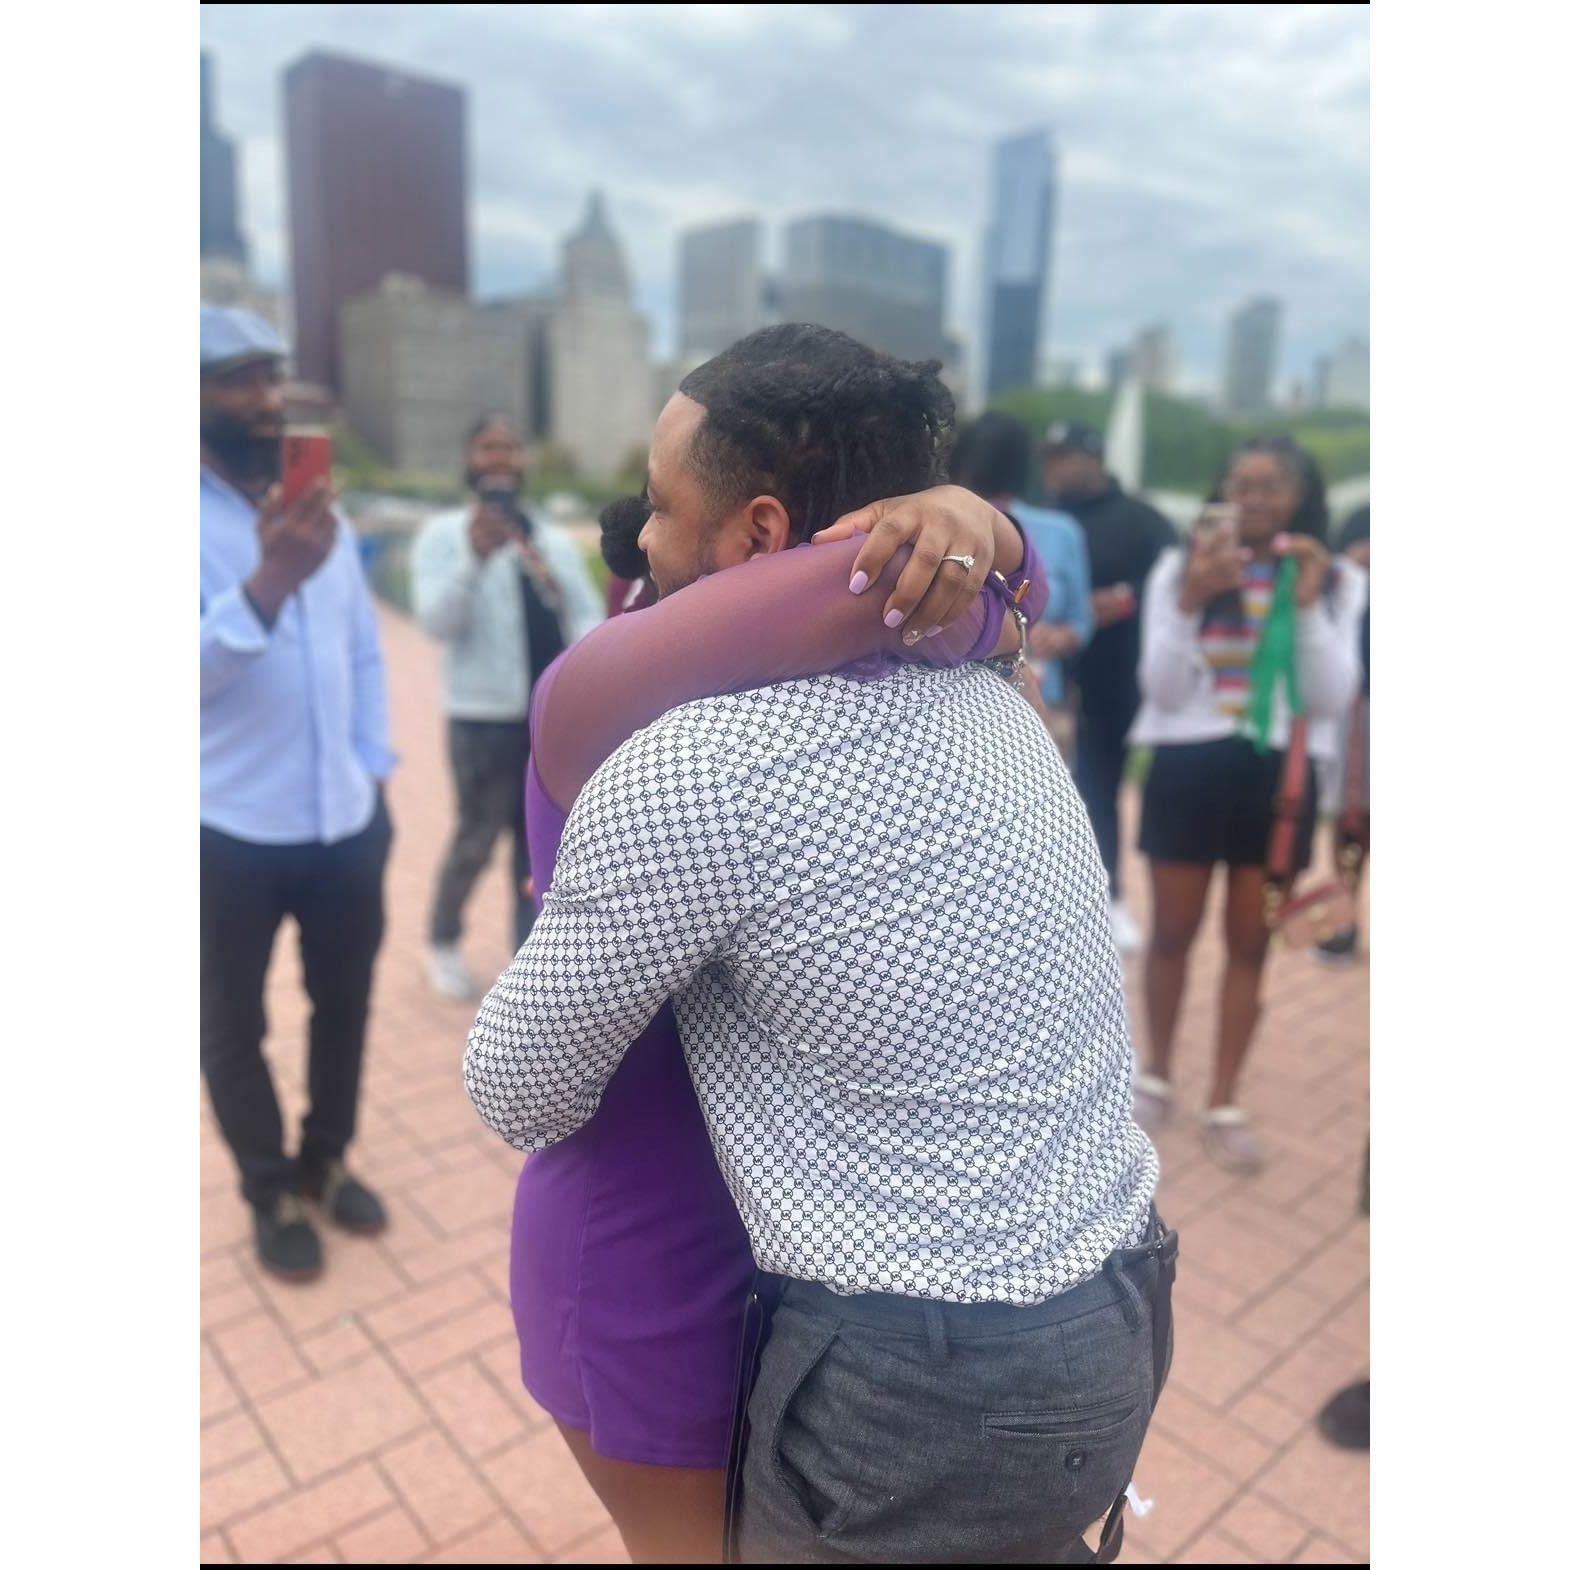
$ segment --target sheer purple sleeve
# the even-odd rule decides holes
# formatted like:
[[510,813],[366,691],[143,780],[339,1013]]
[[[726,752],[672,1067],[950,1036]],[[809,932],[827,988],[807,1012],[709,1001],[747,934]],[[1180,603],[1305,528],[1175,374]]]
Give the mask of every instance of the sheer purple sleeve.
[[[862,540],[790,549],[706,577],[651,607],[607,621],[569,649],[542,679],[532,700],[533,753],[541,785],[553,801],[568,809],[585,782],[624,740],[673,707],[706,697],[834,671],[861,680],[876,679],[906,661],[948,667],[991,654],[1000,637],[1009,597],[993,582],[954,625],[909,647],[881,621],[887,591],[851,595],[847,586]],[[1013,592],[1028,575],[1033,592],[1022,605],[1027,614],[1044,577],[1027,539],[1024,564],[1009,582]],[[909,555],[903,549],[880,577],[879,584],[892,586]]]
[[1021,567],[1006,579],[1011,596],[1016,598],[1020,609],[1029,623],[1033,624],[1041,619],[1047,607],[1048,599],[1047,572],[1032,543],[1029,534],[1011,515],[1005,514],[1021,536],[1024,553]]

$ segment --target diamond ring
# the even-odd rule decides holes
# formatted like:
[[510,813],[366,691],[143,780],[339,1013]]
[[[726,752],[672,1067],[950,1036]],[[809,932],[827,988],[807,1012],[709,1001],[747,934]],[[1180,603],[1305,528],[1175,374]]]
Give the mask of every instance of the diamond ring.
[[955,562],[962,566],[968,577],[974,567],[976,559],[973,555],[968,554],[962,555],[955,554],[942,557],[940,562]]

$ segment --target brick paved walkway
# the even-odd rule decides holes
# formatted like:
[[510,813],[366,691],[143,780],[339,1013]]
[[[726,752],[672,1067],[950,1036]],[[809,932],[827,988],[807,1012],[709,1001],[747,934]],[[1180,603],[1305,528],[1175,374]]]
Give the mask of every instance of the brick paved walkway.
[[[450,814],[434,651],[407,621],[384,614],[397,746],[405,760],[390,792],[397,832],[389,878],[389,931],[378,974],[357,1164],[387,1198],[394,1225],[374,1242],[328,1235],[326,1273],[307,1287],[278,1286],[255,1269],[228,1158],[204,1108],[202,1143],[202,1558],[209,1563],[465,1563],[625,1562],[620,1544],[550,1424],[519,1387],[507,1293],[508,1224],[518,1158],[481,1126],[463,1094],[458,1064],[472,1008],[431,998],[419,964],[424,917]],[[1367,1561],[1368,1464],[1324,1445],[1311,1421],[1324,1397],[1366,1369],[1368,1301],[1366,1224],[1353,1219],[1358,1170],[1367,1124],[1367,969],[1329,974],[1303,958],[1278,962],[1247,1091],[1276,1159],[1256,1181],[1231,1179],[1208,1164],[1188,1127],[1163,1138],[1163,1211],[1182,1231],[1177,1357],[1136,1480],[1157,1508],[1131,1532],[1124,1562],[1346,1563]],[[269,985],[270,1050],[287,1107],[300,1111],[304,1010],[292,933],[283,934]],[[1188,1106],[1196,1103],[1208,1053],[1219,955],[1212,941],[1198,953],[1178,1084]],[[501,858],[476,895],[469,948],[472,966],[489,978],[507,962]]]

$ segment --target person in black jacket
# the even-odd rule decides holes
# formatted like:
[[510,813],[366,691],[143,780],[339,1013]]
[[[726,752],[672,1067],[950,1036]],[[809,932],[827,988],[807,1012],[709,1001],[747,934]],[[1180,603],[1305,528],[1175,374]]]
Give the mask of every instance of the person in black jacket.
[[1075,774],[1109,878],[1113,936],[1124,953],[1137,951],[1143,943],[1138,926],[1121,895],[1118,794],[1128,759],[1127,736],[1138,708],[1139,606],[1145,580],[1162,550],[1178,541],[1175,529],[1159,511],[1125,492],[1104,466],[1102,436],[1091,426],[1057,421],[1047,431],[1042,448],[1044,482],[1053,504],[1077,518],[1084,531],[1089,552],[1095,634],[1073,668],[1081,696]]

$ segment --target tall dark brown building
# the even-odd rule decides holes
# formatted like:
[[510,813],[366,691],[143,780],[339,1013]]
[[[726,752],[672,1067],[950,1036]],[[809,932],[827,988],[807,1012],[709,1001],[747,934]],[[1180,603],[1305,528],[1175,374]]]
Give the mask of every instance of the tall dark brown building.
[[346,301],[373,291],[390,272],[411,275],[439,288],[468,294],[466,96],[461,88],[386,67],[315,51],[288,68],[284,83],[297,376],[339,390],[338,312]]

